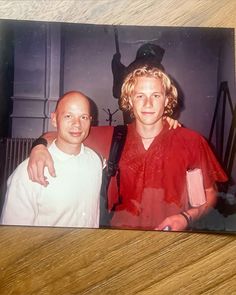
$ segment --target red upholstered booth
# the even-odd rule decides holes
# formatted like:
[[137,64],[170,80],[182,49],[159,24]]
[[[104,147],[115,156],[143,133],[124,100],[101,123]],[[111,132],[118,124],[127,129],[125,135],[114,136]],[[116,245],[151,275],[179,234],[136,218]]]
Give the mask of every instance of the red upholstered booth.
[[97,126],[95,127],[91,127],[90,133],[84,144],[89,147],[96,151],[97,153],[108,159],[109,155],[109,152],[112,138],[113,130],[113,126]]

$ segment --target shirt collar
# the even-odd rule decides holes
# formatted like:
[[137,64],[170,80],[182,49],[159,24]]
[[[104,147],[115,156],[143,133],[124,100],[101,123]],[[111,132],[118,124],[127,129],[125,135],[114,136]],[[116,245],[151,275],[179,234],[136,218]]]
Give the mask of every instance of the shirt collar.
[[85,145],[81,144],[81,149],[79,153],[80,154],[74,155],[68,154],[64,152],[58,148],[55,142],[57,140],[54,140],[49,148],[49,151],[53,152],[53,154],[57,156],[59,159],[64,160],[70,159],[72,158],[76,158],[83,154],[84,154],[84,146]]

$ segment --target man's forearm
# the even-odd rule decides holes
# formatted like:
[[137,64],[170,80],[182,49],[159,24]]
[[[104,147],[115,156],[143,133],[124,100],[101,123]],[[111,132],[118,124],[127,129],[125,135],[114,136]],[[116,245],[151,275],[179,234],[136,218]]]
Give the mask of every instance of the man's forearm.
[[40,138],[33,143],[33,146],[31,150],[27,169],[30,181],[36,182],[46,187],[48,184],[47,178],[44,175],[44,168],[47,167],[49,172],[52,177],[55,177],[56,175],[54,167],[53,160],[50,153],[49,152],[47,147],[51,144],[56,137],[56,132],[50,132],[43,134]]
[[217,191],[213,187],[206,190],[205,189],[206,197],[206,203],[201,206],[197,207],[193,207],[185,211],[180,212],[180,213],[175,215],[169,216],[166,218],[164,220],[159,226],[154,229],[158,230],[168,230],[179,231],[183,230],[187,228],[191,228],[192,224],[192,222],[198,219],[209,211],[209,209],[214,207],[216,202],[216,193]]
[[190,217],[192,220],[193,221],[198,219],[206,214],[209,210],[215,206],[216,202],[216,195],[217,191],[215,188],[211,187],[211,188],[205,190],[206,198],[206,203],[201,206],[195,208],[191,208],[185,212],[190,216]]

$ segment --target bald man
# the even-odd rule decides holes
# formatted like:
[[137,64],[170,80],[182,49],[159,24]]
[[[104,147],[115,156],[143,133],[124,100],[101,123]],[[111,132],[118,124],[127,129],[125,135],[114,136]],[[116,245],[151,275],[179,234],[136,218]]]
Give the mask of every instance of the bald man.
[[56,167],[57,177],[53,177],[46,171],[48,183],[46,187],[30,181],[27,172],[28,159],[21,163],[9,178],[5,202],[1,219],[1,224],[22,225],[47,226],[90,227],[93,228],[99,227],[99,197],[102,175],[102,162],[95,152],[82,144],[89,132],[91,119],[90,112],[90,104],[86,96],[79,92],[73,91],[65,94],[58,101],[55,111],[51,115],[52,124],[57,130],[57,136],[49,149],[49,151]]

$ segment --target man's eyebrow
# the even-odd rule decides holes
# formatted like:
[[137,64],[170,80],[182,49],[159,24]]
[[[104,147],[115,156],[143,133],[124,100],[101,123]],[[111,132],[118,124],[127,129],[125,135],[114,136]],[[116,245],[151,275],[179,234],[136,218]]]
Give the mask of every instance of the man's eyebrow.
[[[145,94],[145,92],[141,91],[135,91],[134,89],[133,93],[138,94]],[[164,92],[162,91],[154,91],[151,93],[156,93],[161,94]]]

